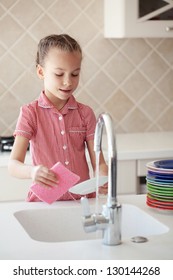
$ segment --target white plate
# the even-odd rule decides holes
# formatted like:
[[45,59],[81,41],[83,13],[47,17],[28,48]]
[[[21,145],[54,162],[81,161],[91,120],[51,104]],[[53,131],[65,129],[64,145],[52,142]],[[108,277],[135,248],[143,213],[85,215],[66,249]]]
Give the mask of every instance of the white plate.
[[[96,177],[95,177],[93,178],[92,178],[88,180],[87,180],[75,185],[75,186],[69,189],[68,191],[74,194],[84,195],[92,193],[96,191]],[[103,186],[108,181],[108,177],[106,176],[100,176],[99,179],[99,186]]]
[[148,162],[146,165],[146,166],[148,169],[149,170],[156,173],[165,174],[173,174],[173,169],[159,168],[155,166],[155,161],[151,161],[153,162]]

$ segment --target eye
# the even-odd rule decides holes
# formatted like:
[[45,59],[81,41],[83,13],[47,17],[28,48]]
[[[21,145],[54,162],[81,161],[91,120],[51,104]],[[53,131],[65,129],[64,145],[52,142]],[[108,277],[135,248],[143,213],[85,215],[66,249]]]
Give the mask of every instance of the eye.
[[70,74],[73,76],[71,77],[75,77],[79,76],[79,72],[78,73],[74,73]]
[[55,77],[56,76],[60,77],[63,76],[63,73],[55,73]]

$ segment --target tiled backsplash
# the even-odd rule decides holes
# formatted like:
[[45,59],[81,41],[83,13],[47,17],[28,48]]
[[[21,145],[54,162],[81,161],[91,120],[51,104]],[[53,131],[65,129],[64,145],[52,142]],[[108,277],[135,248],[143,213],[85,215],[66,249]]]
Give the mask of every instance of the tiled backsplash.
[[0,0],[0,36],[0,135],[11,135],[14,129],[21,105],[29,102],[38,96],[42,88],[42,84],[36,76],[35,67],[35,59],[37,44],[41,37],[45,36],[52,33],[68,33],[79,41],[83,49],[83,64],[80,85],[75,95],[79,101],[86,103],[93,108],[97,117],[100,112],[109,112],[112,116],[115,122],[116,131],[123,133],[129,132],[162,131],[173,130],[173,39],[147,39],[105,39],[103,35],[103,0]]

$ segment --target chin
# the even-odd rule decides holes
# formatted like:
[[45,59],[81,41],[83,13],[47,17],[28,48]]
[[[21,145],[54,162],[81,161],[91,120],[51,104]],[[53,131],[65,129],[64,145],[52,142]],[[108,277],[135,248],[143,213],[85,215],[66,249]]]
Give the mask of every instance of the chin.
[[71,95],[67,95],[69,96],[63,96],[59,97],[59,99],[64,100],[64,101],[69,99]]

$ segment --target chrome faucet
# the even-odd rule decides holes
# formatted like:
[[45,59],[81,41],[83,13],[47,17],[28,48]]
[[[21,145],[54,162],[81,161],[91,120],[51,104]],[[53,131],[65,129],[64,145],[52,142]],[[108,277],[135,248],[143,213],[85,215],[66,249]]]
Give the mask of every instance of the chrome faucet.
[[103,207],[102,213],[98,214],[90,214],[89,205],[87,198],[83,197],[81,200],[84,215],[83,216],[83,225],[86,232],[92,232],[98,230],[103,230],[103,243],[107,245],[119,245],[121,242],[121,205],[117,201],[117,155],[115,139],[111,116],[106,113],[102,113],[99,117],[97,121],[95,132],[94,141],[94,151],[97,152],[101,151],[101,147],[103,128],[105,125],[107,135],[108,149],[108,188],[107,203]]

